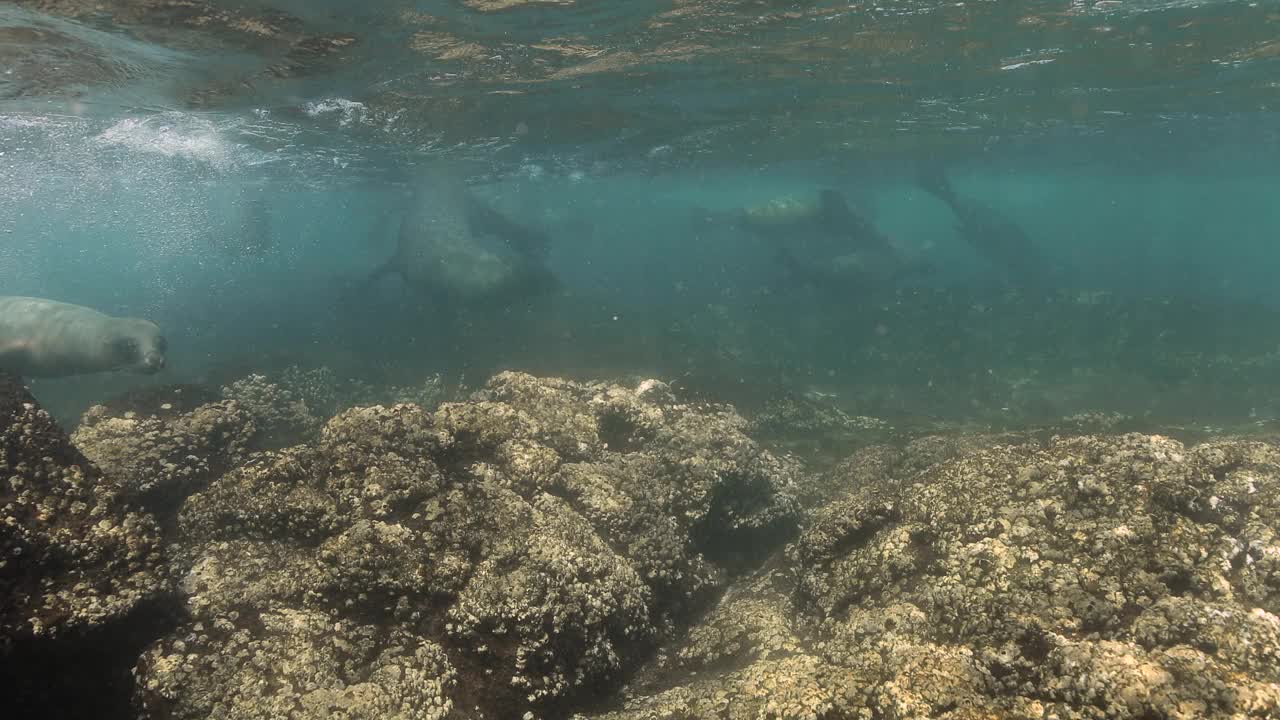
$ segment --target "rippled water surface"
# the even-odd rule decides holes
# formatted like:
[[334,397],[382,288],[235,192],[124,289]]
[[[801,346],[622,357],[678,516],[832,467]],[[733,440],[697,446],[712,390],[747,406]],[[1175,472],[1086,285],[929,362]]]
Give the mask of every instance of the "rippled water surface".
[[[521,152],[550,153],[585,173],[595,162],[759,164],[838,157],[846,160],[931,146],[982,146],[995,142],[1208,124],[1268,111],[1274,97],[1277,7],[1265,2],[653,2],[546,2],[326,3],[121,2],[20,2],[3,10],[4,98],[14,112],[144,120],[164,111],[222,118],[213,125],[231,142],[267,153],[309,150],[376,165],[369,149],[382,148],[396,155],[465,146],[511,160]],[[180,154],[175,144],[149,140],[142,130],[133,142]],[[188,146],[199,159],[216,159]]]

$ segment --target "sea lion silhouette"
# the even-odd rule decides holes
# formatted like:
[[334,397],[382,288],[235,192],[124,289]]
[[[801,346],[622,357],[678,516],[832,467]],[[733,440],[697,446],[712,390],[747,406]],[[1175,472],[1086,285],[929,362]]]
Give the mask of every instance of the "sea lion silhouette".
[[1022,227],[995,209],[956,193],[942,165],[936,162],[927,161],[919,164],[917,172],[918,185],[950,207],[956,219],[956,232],[980,255],[1002,273],[1006,282],[1012,285],[1040,285],[1060,275],[1059,269],[1052,267]]
[[737,211],[736,222],[748,230],[772,241],[775,254],[774,260],[789,282],[841,293],[893,288],[909,278],[930,274],[932,265],[920,258],[905,258],[887,236],[865,217],[853,209],[839,190],[821,189],[814,198],[784,197]]
[[544,262],[549,242],[544,234],[514,222],[470,193],[458,177],[445,169],[434,169],[421,174],[415,184],[412,203],[400,224],[395,253],[367,277],[365,287],[387,275],[397,274],[411,287],[437,300],[472,305],[494,303],[501,304],[550,290],[556,282]]
[[151,374],[165,368],[167,344],[157,324],[143,319],[113,317],[87,307],[39,298],[16,296],[0,296],[0,370],[26,377],[62,377],[120,370]]

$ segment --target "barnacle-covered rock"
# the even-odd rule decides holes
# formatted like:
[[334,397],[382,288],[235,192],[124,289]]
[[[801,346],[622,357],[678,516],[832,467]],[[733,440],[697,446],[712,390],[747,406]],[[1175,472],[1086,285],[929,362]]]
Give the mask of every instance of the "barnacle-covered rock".
[[202,405],[188,412],[165,418],[155,416],[143,417],[131,411],[112,416],[105,406],[93,406],[84,415],[72,438],[74,445],[107,475],[122,485],[130,499],[167,514],[188,495],[204,486],[209,480],[246,459],[254,445],[256,426],[247,412],[233,400]]
[[[1213,718],[1268,717],[1280,714],[1280,544],[1280,447],[1260,442],[1223,441],[1190,448],[1159,436],[1129,435],[1108,438],[1093,436],[973,449],[918,471],[900,456],[875,452],[881,470],[861,475],[852,491],[819,510],[799,540],[772,567],[727,593],[723,605],[635,677],[619,708],[592,717],[619,720],[698,718]],[[921,445],[951,454],[945,442]]]
[[[150,648],[138,663],[146,679],[140,690],[145,715],[172,701],[183,703],[184,715],[235,719],[321,717],[348,720],[381,720],[387,718],[442,720],[450,715],[456,674],[441,647],[412,635],[346,620],[335,621],[325,613],[299,609],[265,607],[252,615],[252,632],[230,620],[194,623],[183,637],[172,637]],[[217,694],[199,694],[198,688],[218,688]]]
[[861,487],[882,486],[911,477],[937,463],[998,444],[1031,441],[1027,434],[956,432],[943,434],[934,432],[912,438],[900,444],[876,443],[863,446],[825,472],[813,476],[801,486],[800,499],[805,508],[816,509]]
[[0,376],[0,677],[4,677],[6,713],[15,716],[56,716],[84,711],[83,702],[104,712],[129,695],[127,669],[138,650],[165,621],[158,609],[170,593],[157,525],[151,516],[128,506],[121,486],[101,473],[73,448],[66,435],[14,377]]
[[265,375],[253,374],[235,381],[222,389],[222,396],[237,403],[252,417],[259,433],[259,442],[266,447],[282,447],[311,438],[323,422],[300,393],[271,381]]
[[751,428],[754,435],[765,436],[788,445],[821,452],[843,447],[847,451],[850,444],[879,441],[893,429],[882,419],[860,415],[850,415],[834,402],[835,397],[825,397],[818,393],[803,394],[785,394],[769,401],[751,417]]
[[[1064,717],[1170,715],[1195,706],[1211,717],[1253,712],[1259,707],[1280,708],[1280,671],[1224,644],[1215,645],[1212,618],[1260,617],[1251,635],[1262,654],[1280,651],[1264,631],[1280,608],[1280,577],[1253,561],[1278,551],[1272,529],[1280,515],[1280,451],[1263,444],[1233,443],[1186,448],[1171,439],[1130,434],[1116,438],[1084,437],[1057,441],[1048,446],[998,446],[934,466],[896,487],[884,483],[864,488],[824,509],[794,551],[801,572],[797,598],[813,617],[831,660],[844,665],[858,655],[859,643],[827,640],[848,636],[851,620],[862,620],[888,602],[910,604],[928,620],[910,640],[966,649],[989,679],[973,685],[978,696],[999,703],[1039,701]],[[1178,681],[1186,654],[1194,648],[1201,678],[1196,682]],[[1212,692],[1215,683],[1240,689],[1239,695]]]
[[635,676],[622,696],[621,708],[591,717],[610,720],[674,718],[724,718],[728,720],[753,720],[760,717],[810,719],[840,717],[832,712],[848,706],[846,696],[859,691],[857,674],[828,662],[810,650],[802,629],[794,620],[789,597],[790,573],[775,564],[736,583],[688,633],[676,640]]
[[[509,373],[497,376],[469,402],[446,403],[432,414],[412,404],[353,408],[326,422],[313,443],[256,455],[188,499],[179,514],[176,557],[191,621],[154,645],[139,664],[139,701],[149,718],[332,717],[351,702],[343,690],[362,684],[360,713],[405,696],[404,682],[426,685],[425,702],[402,702],[397,717],[428,718],[451,707],[495,717],[558,712],[570,702],[601,694],[668,629],[676,625],[747,556],[761,557],[794,528],[796,512],[790,489],[800,471],[794,463],[769,455],[742,434],[743,421],[728,408],[680,406],[662,384],[651,381],[634,388],[603,384],[586,385]],[[361,649],[390,639],[397,675],[380,669],[383,655]],[[723,543],[762,542],[752,553],[732,554]],[[288,658],[287,682],[267,672]]]
[[798,508],[795,496],[802,472],[796,462],[767,453],[745,434],[747,422],[728,406],[678,404],[666,384],[648,379],[633,389],[604,383],[582,384],[508,372],[494,377],[468,404],[443,404],[437,416],[473,453],[491,450],[498,475],[525,497],[544,491],[567,499],[619,551],[641,565],[665,598],[694,595],[713,581],[706,560],[727,568],[760,560],[795,526]]

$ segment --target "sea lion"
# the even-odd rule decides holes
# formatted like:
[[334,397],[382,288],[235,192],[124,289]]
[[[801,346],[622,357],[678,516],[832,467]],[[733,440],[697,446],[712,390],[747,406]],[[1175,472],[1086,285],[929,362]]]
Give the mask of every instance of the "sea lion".
[[501,304],[550,289],[556,283],[544,263],[548,242],[542,233],[514,222],[470,193],[460,179],[442,168],[423,173],[416,184],[411,206],[401,222],[395,251],[389,259],[372,272],[365,285],[389,274],[398,274],[408,285],[437,300],[472,305],[491,303]]
[[822,189],[814,199],[781,198],[741,210],[736,217],[743,228],[774,242],[775,262],[782,270],[791,284],[808,285],[821,290],[845,294],[896,286],[909,276],[928,273],[932,267],[925,261],[905,258],[886,235],[850,206],[842,194],[834,189]]
[[955,230],[974,250],[1002,273],[1006,282],[1011,285],[1041,286],[1055,275],[1055,270],[1021,227],[995,209],[958,195],[951,184],[943,167],[935,162],[923,162],[918,168],[918,182],[921,187],[950,207],[957,221]]
[[26,377],[59,377],[122,370],[151,374],[165,367],[166,341],[157,325],[144,319],[112,317],[87,307],[32,297],[0,296],[0,370]]

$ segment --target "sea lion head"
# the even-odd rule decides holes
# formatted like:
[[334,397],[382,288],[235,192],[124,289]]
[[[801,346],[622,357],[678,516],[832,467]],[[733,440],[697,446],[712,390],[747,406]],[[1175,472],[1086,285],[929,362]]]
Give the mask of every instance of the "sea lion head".
[[115,368],[128,369],[145,374],[153,374],[165,368],[166,360],[167,342],[158,326],[150,321],[139,319],[123,319],[119,325],[117,331],[109,341],[109,350]]

